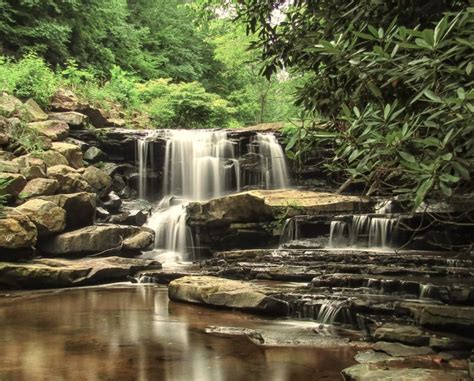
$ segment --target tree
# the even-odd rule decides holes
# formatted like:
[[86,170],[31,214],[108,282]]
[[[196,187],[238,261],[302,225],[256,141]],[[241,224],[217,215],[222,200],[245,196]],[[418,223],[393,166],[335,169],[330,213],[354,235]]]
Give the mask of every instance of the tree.
[[[343,174],[346,185],[352,182],[365,182],[367,194],[393,192],[405,194],[417,207],[428,195],[435,196],[449,196],[454,193],[468,190],[474,152],[472,119],[474,92],[472,86],[473,34],[474,14],[467,1],[452,1],[442,0],[423,2],[415,0],[398,1],[361,0],[355,1],[300,1],[243,0],[239,9],[240,18],[246,21],[250,33],[257,33],[259,40],[253,46],[261,52],[265,67],[262,73],[269,77],[285,66],[309,78],[299,91],[297,101],[318,123],[329,122],[330,129],[320,133],[311,128],[305,132],[305,140],[312,140],[312,147],[323,141],[333,144],[335,155],[325,164],[329,171]],[[275,21],[278,13],[283,14],[281,23]]]

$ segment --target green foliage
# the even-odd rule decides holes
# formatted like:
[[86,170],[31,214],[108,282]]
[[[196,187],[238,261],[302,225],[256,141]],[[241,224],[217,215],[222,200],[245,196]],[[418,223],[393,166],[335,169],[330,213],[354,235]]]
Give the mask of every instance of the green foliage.
[[31,153],[36,153],[41,152],[48,148],[45,143],[45,138],[36,130],[27,126],[27,124],[22,122],[17,124],[12,124],[9,129],[8,134],[14,142],[21,146],[26,152]]
[[44,107],[48,105],[49,101],[56,90],[58,82],[56,76],[43,60],[34,54],[28,54],[17,62],[14,62],[4,57],[0,57],[0,88],[22,99],[34,98],[40,105]]
[[286,20],[276,27],[261,22],[277,2],[249,0],[243,8],[242,17],[246,17],[251,29],[259,32],[266,62],[265,74],[272,75],[282,64],[310,76],[299,91],[298,102],[320,122],[329,122],[330,128],[321,133],[304,126],[302,140],[298,140],[299,131],[289,138],[292,143],[290,155],[297,156],[319,144],[333,145],[334,157],[325,164],[331,173],[339,173],[352,181],[366,183],[368,194],[392,192],[403,194],[417,206],[428,196],[446,197],[469,189],[474,152],[472,115],[474,94],[472,77],[474,9],[466,7],[467,2],[459,1],[446,2],[438,1],[415,5],[411,2],[402,6],[395,2],[326,2],[315,4],[308,2],[293,1],[288,9]]
[[158,79],[160,80],[150,81],[140,87],[140,92],[142,100],[146,103],[146,108],[150,115],[152,120],[157,127],[170,128],[198,128],[225,127],[231,120],[232,115],[234,111],[229,105],[227,101],[215,94],[206,92],[203,86],[197,82],[173,84],[169,79]]

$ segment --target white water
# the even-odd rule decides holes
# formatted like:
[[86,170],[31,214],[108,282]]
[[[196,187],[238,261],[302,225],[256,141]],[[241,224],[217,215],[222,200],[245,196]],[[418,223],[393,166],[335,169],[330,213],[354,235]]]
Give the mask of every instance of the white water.
[[398,226],[398,219],[389,217],[362,215],[353,215],[350,221],[346,222],[336,220],[331,222],[330,229],[329,247],[340,248],[348,247],[355,248],[359,248],[380,249],[387,250],[393,247],[393,238]]
[[[191,201],[202,201],[240,191],[243,180],[238,154],[240,149],[235,142],[229,140],[226,131],[186,130],[171,130],[167,139],[163,172],[163,197],[146,224],[156,232],[155,251],[166,254],[167,258],[188,260],[194,257],[193,246],[193,238],[189,228],[186,224],[186,205]],[[288,174],[283,151],[273,134],[257,134],[248,147],[249,152],[257,154],[261,157],[263,178],[263,186],[269,190],[288,187]],[[147,196],[147,175],[150,150],[150,143],[153,139],[153,132],[137,142],[137,156],[139,161],[140,187],[139,194],[142,199]],[[255,186],[260,185],[260,181],[254,184],[247,181],[245,185]]]

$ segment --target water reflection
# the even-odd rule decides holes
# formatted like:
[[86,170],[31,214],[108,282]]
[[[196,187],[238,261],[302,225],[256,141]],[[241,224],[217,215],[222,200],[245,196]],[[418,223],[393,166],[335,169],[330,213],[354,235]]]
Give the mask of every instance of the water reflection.
[[230,326],[256,329],[273,326],[284,329],[277,321],[265,320],[254,316],[227,311],[217,311],[187,304],[168,302],[166,288],[145,285],[86,288],[45,294],[37,293],[20,294],[15,297],[0,297],[0,343],[2,350],[0,361],[0,380],[210,380],[214,381],[241,380],[340,380],[339,371],[353,364],[353,352],[348,348],[317,350],[303,348],[259,347],[243,337],[218,337],[204,333],[203,329],[208,326]]

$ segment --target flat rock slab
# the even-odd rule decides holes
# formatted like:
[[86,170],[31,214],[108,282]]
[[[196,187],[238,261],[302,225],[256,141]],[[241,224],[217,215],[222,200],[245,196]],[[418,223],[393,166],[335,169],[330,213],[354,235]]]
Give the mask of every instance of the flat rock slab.
[[161,268],[161,263],[153,260],[124,258],[116,257],[109,257],[105,258],[100,258],[76,260],[58,259],[38,259],[23,263],[0,262],[0,288],[29,289],[68,287],[98,284],[110,282],[125,281],[132,277],[140,271],[148,269],[157,269]]
[[392,342],[377,342],[374,346],[375,350],[384,352],[392,356],[397,356],[401,357],[410,356],[431,354],[435,352],[429,347],[421,347],[409,346],[404,344]]
[[202,304],[210,306],[232,308],[243,310],[248,310],[273,315],[285,316],[288,315],[289,309],[288,303],[272,296],[270,291],[263,286],[254,283],[231,280],[208,276],[186,276],[170,282],[168,292],[170,300]]
[[389,368],[384,365],[370,364],[360,364],[344,369],[342,373],[346,381],[423,381],[466,381],[471,380],[466,371],[455,371],[453,370],[447,371],[435,369],[426,369],[418,368],[414,369],[406,368]]
[[228,222],[251,222],[269,220],[273,220],[276,213],[285,210],[287,217],[303,214],[307,215],[330,214],[349,213],[368,209],[370,204],[368,199],[363,197],[341,195],[330,193],[288,189],[282,190],[261,190],[249,191],[214,199],[204,202],[193,202],[187,207],[191,221],[204,222],[214,222],[222,220]]

